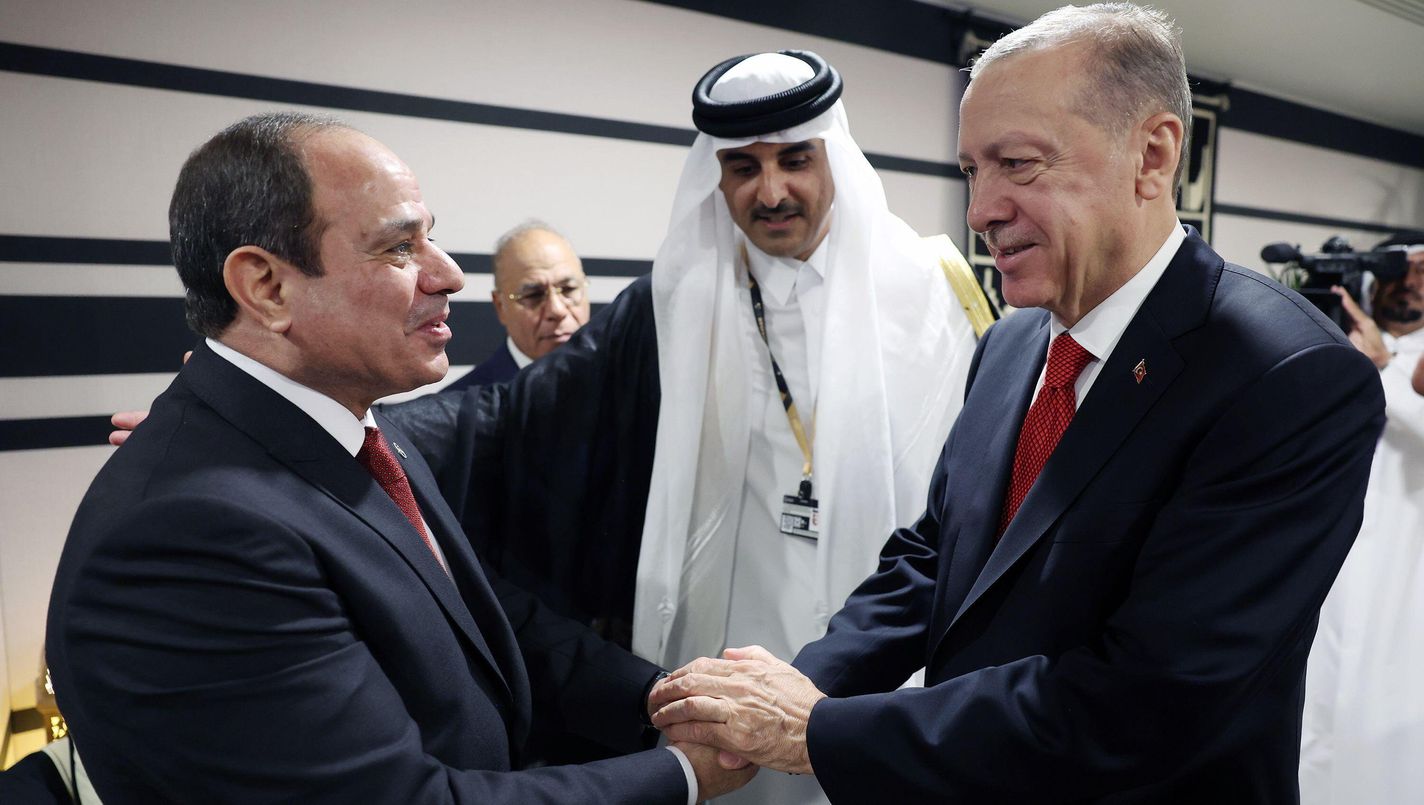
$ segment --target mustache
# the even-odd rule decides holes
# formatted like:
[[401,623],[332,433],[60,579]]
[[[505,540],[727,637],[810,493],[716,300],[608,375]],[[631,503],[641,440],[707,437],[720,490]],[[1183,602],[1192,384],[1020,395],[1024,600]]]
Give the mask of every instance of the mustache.
[[801,204],[788,200],[783,200],[774,207],[768,207],[759,203],[752,208],[751,213],[753,217],[763,217],[777,215],[801,214],[804,211]]
[[428,305],[412,311],[408,321],[415,327],[420,327],[437,318],[448,318],[449,312],[448,298],[442,297],[439,302]]
[[1029,241],[1012,233],[1006,233],[1001,227],[992,227],[980,234],[986,244],[995,251],[1001,252],[1027,244]]
[[1410,307],[1405,303],[1381,305],[1377,306],[1377,317],[1402,324],[1411,324],[1424,318],[1424,312]]

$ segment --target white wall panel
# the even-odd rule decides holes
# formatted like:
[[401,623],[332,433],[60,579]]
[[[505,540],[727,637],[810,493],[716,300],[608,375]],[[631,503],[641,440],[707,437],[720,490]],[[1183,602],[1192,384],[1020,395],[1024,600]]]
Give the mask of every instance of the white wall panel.
[[275,0],[235,3],[152,0],[145,2],[7,0],[0,20],[6,41],[229,71],[654,124],[690,129],[690,93],[695,80],[718,61],[743,53],[787,48],[812,49],[831,61],[844,76],[853,128],[865,149],[940,162],[952,159],[959,75],[945,65],[812,36],[634,0],[480,0],[401,4],[364,0],[292,3]]
[[[0,295],[25,296],[86,296],[165,297],[178,298],[183,296],[183,287],[173,266],[134,266],[87,264],[0,262]],[[64,326],[60,321],[55,326]]]
[[916,231],[925,236],[946,233],[963,249],[966,188],[964,182],[940,177],[880,170],[889,208],[899,216]]
[[[169,385],[182,361],[180,354],[173,356],[174,373],[146,373],[72,376],[0,378],[0,398],[5,401],[0,411],[0,420],[31,419],[54,417],[107,415],[119,410],[143,408]],[[4,465],[0,463],[0,483],[7,483],[11,480],[2,473]]]
[[113,450],[107,446],[45,450],[0,452],[0,512],[5,520],[0,531],[0,588],[4,595],[3,630],[7,643],[10,689],[13,709],[24,709],[35,706],[34,684],[43,638],[49,594],[65,534],[90,480]]
[[[500,233],[527,217],[539,217],[561,228],[584,256],[652,258],[666,229],[666,216],[687,149],[677,146],[387,115],[337,112],[338,116],[384,142],[411,165],[438,220],[437,235],[448,250],[487,252]],[[0,105],[7,109],[6,147],[0,150],[0,173],[16,187],[42,188],[43,192],[0,194],[0,218],[10,234],[167,240],[166,210],[174,179],[189,152],[219,129],[249,114],[280,107],[260,102],[53,78],[0,73]],[[959,181],[895,171],[883,171],[893,208],[909,221],[942,232],[963,187]]]
[[1294,213],[1405,227],[1424,225],[1424,170],[1222,127],[1217,168],[1216,203],[1232,204]]
[[[441,244],[449,250],[487,252],[498,235],[524,218],[537,215],[565,230],[583,254],[616,257],[652,257],[665,230],[667,210],[686,149],[676,146],[365,113],[342,113],[338,116],[386,143],[411,166],[434,215]],[[190,151],[223,127],[247,115],[276,107],[260,102],[42,77],[0,73],[0,101],[17,125],[7,127],[0,170],[14,186],[43,189],[36,194],[0,193],[0,218],[10,234],[167,240],[167,204],[179,169]]]
[[1265,244],[1284,241],[1299,245],[1304,253],[1316,253],[1326,239],[1334,235],[1343,235],[1359,251],[1367,250],[1386,237],[1378,233],[1223,214],[1216,214],[1213,247],[1227,260],[1270,275],[1280,266],[1272,268],[1260,259],[1260,251]]

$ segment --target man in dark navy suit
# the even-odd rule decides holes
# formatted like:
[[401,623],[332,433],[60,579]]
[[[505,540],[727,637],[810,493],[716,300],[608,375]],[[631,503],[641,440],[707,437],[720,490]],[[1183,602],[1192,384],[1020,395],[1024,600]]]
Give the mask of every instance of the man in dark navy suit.
[[525,737],[536,719],[624,752],[644,748],[648,689],[660,670],[542,608],[531,596],[485,574],[419,454],[396,428],[369,409],[374,399],[438,380],[448,368],[448,296],[464,283],[460,269],[428,237],[433,220],[410,169],[380,143],[333,120],[279,113],[241,120],[194,152],[180,174],[170,210],[174,259],[185,285],[189,325],[205,338],[146,420],[100,472],[81,506],[61,558],[49,611],[47,650],[59,704],[71,724],[94,784],[105,803],[295,802],[352,803],[689,803],[745,782],[718,770],[713,751],[704,747],[654,749],[584,765],[518,770]]
[[508,382],[521,369],[569,340],[590,317],[589,282],[583,271],[581,262],[566,238],[541,221],[527,221],[499,237],[492,258],[494,285],[491,295],[495,313],[508,333],[505,342],[469,372],[448,386],[447,390],[459,390],[472,386]]
[[[961,105],[959,156],[972,191],[968,218],[995,255],[1005,298],[1020,310],[991,328],[978,345],[964,406],[945,446],[921,520],[890,535],[876,572],[855,591],[823,637],[786,665],[755,646],[692,662],[654,690],[655,722],[676,739],[711,742],[769,769],[815,774],[833,802],[935,802],[1288,803],[1296,800],[1304,669],[1322,603],[1359,527],[1371,455],[1384,421],[1379,374],[1314,307],[1266,278],[1225,262],[1176,219],[1173,198],[1191,106],[1178,30],[1162,14],[1125,4],[1059,9],[993,45],[975,66]],[[928,667],[926,688],[896,690],[899,681],[920,665]]]

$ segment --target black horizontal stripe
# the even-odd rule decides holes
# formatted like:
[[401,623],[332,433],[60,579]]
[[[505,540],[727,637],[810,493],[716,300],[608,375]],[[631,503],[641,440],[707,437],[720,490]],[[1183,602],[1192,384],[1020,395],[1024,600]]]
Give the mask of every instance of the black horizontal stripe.
[[[198,339],[186,326],[181,298],[0,296],[0,321],[5,323],[6,336],[0,339],[0,377],[30,377],[172,372],[179,368],[183,351],[191,349]],[[452,364],[479,364],[505,339],[505,332],[489,302],[453,300],[449,321],[454,336],[447,350]]]
[[[582,257],[581,262],[586,275],[599,277],[634,278],[652,271],[652,260]],[[486,253],[450,252],[451,256],[465,273],[493,273],[492,254]]]
[[[165,241],[7,235],[0,235],[0,262],[55,263],[80,264],[171,266],[169,243]],[[652,261],[632,259],[583,257],[584,270],[589,276],[612,277],[636,277],[651,271]],[[487,253],[452,252],[451,256],[466,273],[492,273],[491,255]]]
[[0,262],[11,262],[171,266],[171,255],[168,241],[162,241],[64,237],[0,235]]
[[422,96],[237,73],[10,43],[0,43],[0,70],[208,95],[366,112],[687,146],[693,141],[693,132],[687,129]]
[[84,416],[19,420],[0,420],[0,451],[11,451],[101,445],[107,444],[107,436],[113,429],[108,416]]
[[1236,87],[1230,90],[1230,105],[1220,116],[1221,125],[1254,133],[1418,168],[1424,168],[1424,136],[1377,124]]
[[957,49],[968,12],[951,10],[915,0],[878,0],[874,3],[837,3],[820,0],[784,0],[777,2],[762,0],[651,0],[657,3],[796,32],[819,36],[937,62],[949,66],[959,66]]
[[1318,226],[1339,229],[1360,230],[1388,234],[1404,229],[1408,227],[1305,214],[1228,204],[1216,204],[1213,211],[1216,214],[1230,215]]
[[[288,104],[617,139],[688,147],[697,134],[690,129],[423,96],[261,76],[10,43],[0,42],[0,70],[123,85]],[[865,156],[880,169],[943,176],[957,176],[955,165],[869,153]]]

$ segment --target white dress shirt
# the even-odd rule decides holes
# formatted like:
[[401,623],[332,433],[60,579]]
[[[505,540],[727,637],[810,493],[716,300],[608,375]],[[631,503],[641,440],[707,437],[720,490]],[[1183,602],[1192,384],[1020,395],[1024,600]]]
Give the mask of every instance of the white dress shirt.
[[[1071,329],[1062,324],[1056,315],[1051,318],[1049,344],[1062,332],[1069,332],[1077,343],[1094,356],[1080,374],[1075,384],[1076,405],[1080,408],[1088,392],[1131,321],[1160,278],[1185,239],[1185,232],[1178,221],[1164,242],[1146,264],[1129,280],[1085,315]],[[1046,362],[1038,378],[1035,395],[1042,389]]]
[[512,338],[507,335],[506,342],[506,346],[518,369],[522,369],[521,370],[533,362],[533,358],[529,357],[518,348]]

